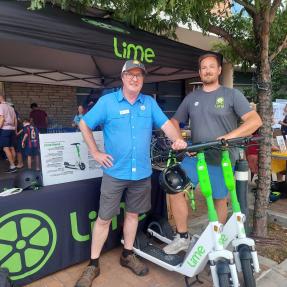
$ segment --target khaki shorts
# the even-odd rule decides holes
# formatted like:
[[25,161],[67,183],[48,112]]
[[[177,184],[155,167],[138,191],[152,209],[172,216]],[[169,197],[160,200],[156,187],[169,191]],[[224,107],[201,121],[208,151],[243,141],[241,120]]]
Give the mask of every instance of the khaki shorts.
[[151,179],[150,177],[139,180],[123,180],[114,178],[106,174],[103,174],[102,182],[101,187],[100,206],[99,211],[99,217],[104,220],[110,220],[114,216],[120,214],[120,204],[124,190],[126,190],[125,197],[125,209],[127,212],[140,214],[149,211],[151,207]]

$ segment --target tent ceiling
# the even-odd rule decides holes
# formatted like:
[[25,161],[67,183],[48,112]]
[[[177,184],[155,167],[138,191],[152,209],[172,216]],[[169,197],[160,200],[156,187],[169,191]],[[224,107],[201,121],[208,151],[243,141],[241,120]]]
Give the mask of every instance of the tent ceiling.
[[148,75],[145,82],[155,82],[169,80],[191,78],[197,76],[197,58],[206,51],[189,46],[139,30],[133,29],[123,24],[109,19],[91,18],[83,18],[83,16],[62,10],[56,7],[49,7],[36,12],[27,10],[27,3],[12,1],[0,1],[0,43],[1,47],[0,60],[0,81],[37,83],[86,87],[111,87],[119,85],[121,68],[125,60],[118,56],[127,53],[130,47],[131,58],[137,53],[138,57],[146,55],[148,49],[153,51],[155,56],[150,63],[143,61],[148,71]]

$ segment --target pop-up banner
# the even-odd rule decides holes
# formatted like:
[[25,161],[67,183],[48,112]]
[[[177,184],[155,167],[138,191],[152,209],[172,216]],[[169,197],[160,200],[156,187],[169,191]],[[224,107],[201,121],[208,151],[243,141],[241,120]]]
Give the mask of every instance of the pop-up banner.
[[[100,177],[102,176],[102,171],[98,163],[93,158],[89,152],[86,144],[80,132],[75,132],[73,133],[64,133],[44,134],[40,134],[40,141],[41,159],[43,179],[43,184],[44,186],[82,180],[91,178]],[[104,151],[103,135],[101,131],[93,132],[93,133],[97,146],[100,151]]]

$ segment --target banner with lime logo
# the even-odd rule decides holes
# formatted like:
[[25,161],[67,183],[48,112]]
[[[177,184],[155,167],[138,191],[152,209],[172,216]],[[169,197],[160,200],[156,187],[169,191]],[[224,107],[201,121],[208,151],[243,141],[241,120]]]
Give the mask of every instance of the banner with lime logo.
[[[0,202],[0,266],[8,268],[15,287],[22,287],[48,275],[75,264],[88,260],[90,256],[91,235],[93,226],[98,214],[100,194],[101,178],[85,180],[43,187],[39,191],[27,190],[14,196],[1,197]],[[159,171],[155,171],[152,177],[152,209],[150,214],[152,218],[166,216],[165,193],[160,189],[158,181]],[[125,206],[123,198],[119,215],[112,218],[109,235],[104,247],[104,252],[120,245]],[[146,225],[145,216],[140,216],[140,227]]]

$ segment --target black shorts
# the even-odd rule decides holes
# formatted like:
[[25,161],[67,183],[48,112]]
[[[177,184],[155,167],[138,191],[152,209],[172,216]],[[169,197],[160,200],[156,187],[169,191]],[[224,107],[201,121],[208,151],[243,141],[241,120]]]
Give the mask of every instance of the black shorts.
[[0,147],[13,147],[13,139],[15,135],[15,130],[8,130],[0,129]]

